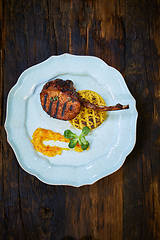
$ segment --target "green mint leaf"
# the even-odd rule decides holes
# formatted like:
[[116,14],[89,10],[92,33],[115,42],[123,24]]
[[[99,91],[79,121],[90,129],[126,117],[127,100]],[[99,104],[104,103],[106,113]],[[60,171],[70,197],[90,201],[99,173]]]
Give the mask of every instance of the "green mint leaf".
[[86,125],[82,130],[81,136],[82,135],[83,136],[87,136],[90,131],[90,130]]
[[76,145],[78,141],[77,139],[71,139],[69,145],[68,144],[69,148],[74,148]]
[[51,97],[50,100],[50,101],[54,101],[58,100],[58,96],[53,97],[55,98]]
[[86,150],[89,146],[89,142],[87,141],[86,140],[86,144],[81,144],[81,146],[82,150]]
[[73,132],[69,130],[65,130],[64,133],[64,137],[70,139],[78,138],[76,134],[72,133]]
[[58,96],[56,96],[53,98],[53,102],[54,101],[58,100]]
[[89,143],[85,138],[84,136],[80,136],[78,140],[78,141],[81,146],[82,150],[86,150],[88,148],[89,144]]
[[69,148],[74,148],[76,145],[78,141],[80,145],[82,150],[86,150],[88,148],[89,144],[89,143],[85,138],[85,137],[90,131],[91,130],[87,127],[84,127],[82,130],[82,131],[79,137],[70,130],[68,129],[64,131],[64,137],[68,138],[69,140],[70,138]]
[[82,144],[85,145],[87,144],[87,141],[84,136],[79,136],[79,144],[82,145]]

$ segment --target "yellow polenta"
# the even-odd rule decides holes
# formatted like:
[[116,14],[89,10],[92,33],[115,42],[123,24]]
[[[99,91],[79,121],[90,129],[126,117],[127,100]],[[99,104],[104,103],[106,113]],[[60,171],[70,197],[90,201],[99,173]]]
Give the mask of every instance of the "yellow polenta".
[[[82,106],[80,112],[74,119],[70,120],[70,123],[75,127],[79,129],[84,129],[82,128],[86,126],[89,127],[91,129],[97,128],[99,125],[103,123],[103,122],[106,118],[106,112],[104,111],[100,111],[87,108]],[[89,90],[80,90],[82,91],[78,91],[78,92],[82,98],[86,98],[85,99],[90,101],[90,102],[100,106],[106,106],[106,104],[103,98],[97,93],[93,91]]]

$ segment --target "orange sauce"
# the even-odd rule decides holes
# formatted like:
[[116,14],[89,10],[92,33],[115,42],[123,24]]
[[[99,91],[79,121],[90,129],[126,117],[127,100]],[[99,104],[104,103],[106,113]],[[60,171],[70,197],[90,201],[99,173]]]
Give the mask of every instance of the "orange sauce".
[[[53,157],[57,155],[61,155],[64,149],[65,150],[70,150],[70,148],[63,148],[58,146],[54,146],[46,145],[42,142],[52,140],[57,141],[69,143],[69,139],[67,139],[61,134],[57,132],[53,132],[52,130],[49,130],[41,128],[37,128],[34,132],[31,141],[36,151],[40,152],[45,155],[51,157]],[[78,152],[82,152],[81,146],[78,143],[74,149],[74,150]]]

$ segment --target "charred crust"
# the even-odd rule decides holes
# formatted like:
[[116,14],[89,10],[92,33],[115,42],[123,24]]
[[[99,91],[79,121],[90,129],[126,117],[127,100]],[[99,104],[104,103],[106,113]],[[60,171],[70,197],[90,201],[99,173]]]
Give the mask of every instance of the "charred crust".
[[120,108],[121,110],[123,107],[123,105],[122,105],[118,103],[117,105],[116,103],[116,107]]
[[48,89],[50,87],[51,83],[52,82],[49,82],[45,84],[43,88],[44,89]]

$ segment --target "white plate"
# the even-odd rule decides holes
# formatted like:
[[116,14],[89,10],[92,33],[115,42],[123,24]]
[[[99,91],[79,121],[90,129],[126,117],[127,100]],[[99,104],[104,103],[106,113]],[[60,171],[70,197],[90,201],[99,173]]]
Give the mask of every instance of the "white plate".
[[[137,113],[134,99],[130,93],[121,74],[115,69],[109,66],[103,61],[97,57],[85,56],[79,56],[67,54],[63,54],[58,56],[53,56],[43,62],[25,70],[19,78],[16,84],[9,93],[7,104],[7,113],[5,125],[8,141],[12,147],[19,163],[24,170],[40,179],[42,181],[48,184],[59,184],[77,186],[91,184],[103,177],[108,175],[114,172],[120,168],[124,162],[126,157],[134,147],[136,138],[136,129]],[[33,133],[36,128],[40,127],[63,133],[65,129],[70,129],[79,134],[80,130],[74,129],[68,121],[63,121],[51,118],[42,110],[39,94],[45,82],[55,78],[72,79],[77,90],[88,89],[95,91],[101,95],[109,106],[119,103],[124,104],[129,104],[130,108],[122,111],[108,112],[108,117],[101,126],[94,130],[86,137],[90,143],[90,149],[81,153],[73,151],[64,151],[62,155],[58,155],[53,158],[46,157],[36,152],[33,147],[30,141]]]

